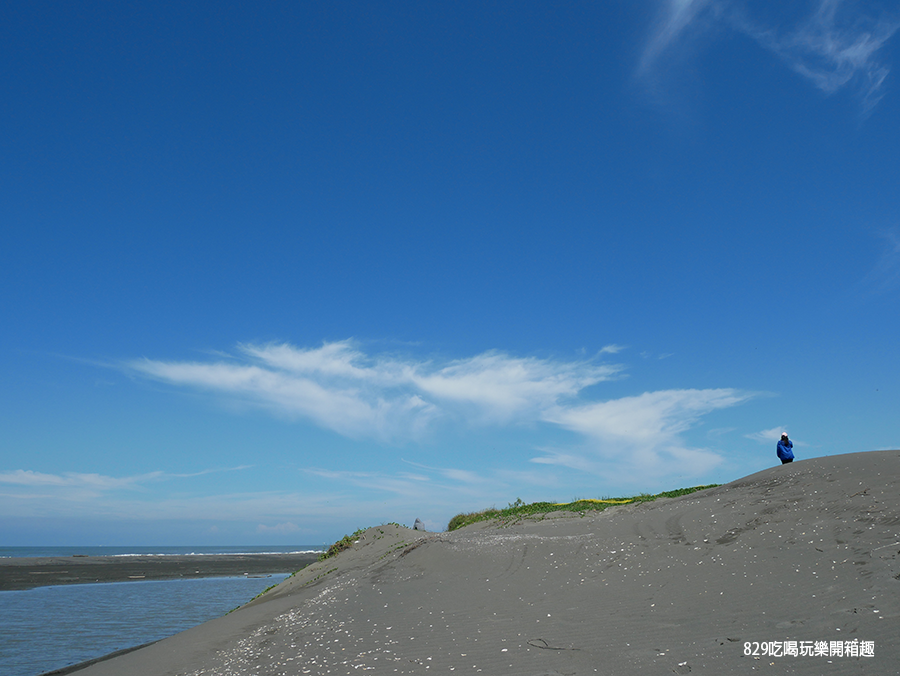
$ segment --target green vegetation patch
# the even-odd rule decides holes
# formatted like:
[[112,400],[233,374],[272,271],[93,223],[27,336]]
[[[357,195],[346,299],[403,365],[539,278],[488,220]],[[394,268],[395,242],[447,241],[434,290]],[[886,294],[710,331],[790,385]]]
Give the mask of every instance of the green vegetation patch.
[[312,584],[322,578],[338,570],[338,568],[334,567],[320,574],[304,583],[304,586]]
[[495,520],[506,522],[517,520],[525,517],[559,511],[568,511],[582,513],[589,511],[602,511],[612,506],[624,504],[648,502],[661,498],[673,498],[718,486],[718,484],[706,485],[663,492],[655,495],[643,494],[635,497],[603,499],[582,499],[567,503],[539,502],[528,504],[518,499],[514,503],[510,503],[506,509],[489,508],[478,512],[458,514],[450,520],[447,530],[451,531],[480,521]]
[[366,529],[359,529],[351,535],[346,535],[341,539],[332,544],[326,551],[319,555],[318,561],[323,561],[333,557],[342,551],[351,548],[358,539],[359,537]]
[[[347,535],[333,544],[324,552],[319,555],[318,561],[323,561],[333,557],[343,551],[352,547],[358,540],[361,535],[370,528],[362,528],[357,530],[351,535]],[[381,539],[384,535],[385,531],[377,527],[371,528],[377,528],[380,535],[376,535],[375,539]],[[391,525],[399,527],[403,527],[401,524],[393,522],[381,525]]]
[[318,559],[320,562],[335,556],[342,551],[351,548],[355,541],[350,536],[346,535],[344,537],[333,544],[324,552],[319,555]]
[[265,589],[254,597],[251,601],[255,600],[259,598],[271,590],[278,586],[277,584],[273,584]]

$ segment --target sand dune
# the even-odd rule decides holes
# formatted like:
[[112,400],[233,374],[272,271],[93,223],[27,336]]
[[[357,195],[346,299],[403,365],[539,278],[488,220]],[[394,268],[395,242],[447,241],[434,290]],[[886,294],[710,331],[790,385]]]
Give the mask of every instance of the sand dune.
[[[897,674],[900,670],[900,451],[883,451],[818,458],[772,468],[713,489],[673,499],[618,507],[584,516],[562,513],[507,524],[481,523],[452,533],[426,534],[390,525],[369,529],[352,550],[313,565],[239,611],[143,649],[78,670],[78,676],[278,674],[521,674],[526,676],[584,674]],[[768,656],[764,649],[791,650],[795,641],[797,651],[826,654]]]

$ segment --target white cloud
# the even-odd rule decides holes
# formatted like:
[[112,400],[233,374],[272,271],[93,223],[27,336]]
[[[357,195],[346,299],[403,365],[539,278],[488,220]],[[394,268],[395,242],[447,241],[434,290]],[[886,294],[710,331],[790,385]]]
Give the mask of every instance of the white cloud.
[[117,478],[96,474],[69,473],[59,474],[49,474],[20,469],[18,470],[0,472],[0,484],[9,484],[23,486],[45,486],[79,488],[98,490],[109,490],[135,487],[145,482],[163,477],[163,472],[153,472],[137,476]]
[[525,416],[533,417],[536,412],[552,406],[561,399],[573,397],[586,387],[611,378],[619,372],[619,367],[593,364],[588,362],[562,362],[529,358],[514,358],[498,352],[489,352],[472,358],[455,361],[431,373],[422,373],[420,369],[411,372],[411,381],[423,394],[436,401],[454,402],[478,411],[478,417],[485,422],[506,423]]
[[690,428],[699,417],[713,410],[730,407],[745,401],[753,395],[730,389],[717,389],[695,390],[688,389],[648,392],[641,395],[577,406],[559,407],[546,411],[545,419],[593,438],[617,442],[644,443],[671,439]]
[[775,443],[780,439],[782,434],[787,432],[787,428],[784,426],[780,426],[744,435],[746,438],[763,443]]
[[[473,471],[453,468],[435,467],[405,460],[403,462],[413,466],[427,471],[436,473],[445,478],[459,483],[472,485],[493,482],[493,479]],[[414,475],[407,475],[425,481],[430,480],[428,476]]]
[[710,0],[667,0],[662,3],[653,32],[645,47],[639,66],[641,72],[645,73],[654,66],[658,58],[674,44],[695,20],[700,13],[708,7],[716,5]]
[[217,473],[238,471],[247,469],[251,469],[254,465],[242,465],[228,468],[218,468],[202,470],[197,472],[189,473],[177,473],[173,474],[165,473],[157,473],[164,478],[192,478],[194,477]]
[[863,112],[868,113],[883,96],[882,85],[889,71],[877,58],[876,54],[900,27],[900,22],[883,18],[873,20],[862,15],[846,16],[845,20],[838,16],[843,0],[822,0],[816,12],[793,31],[780,36],[770,30],[761,31],[747,26],[746,32],[777,54],[796,72],[807,78],[817,87],[829,94],[855,81],[862,98]]
[[718,454],[710,450],[687,448],[680,436],[696,424],[702,416],[716,410],[734,406],[753,398],[754,394],[725,388],[698,390],[687,389],[650,392],[637,396],[550,410],[545,414],[547,420],[585,436],[589,440],[579,454],[549,450],[541,457],[534,458],[533,462],[566,466],[578,470],[602,474],[640,467],[643,472],[659,475],[673,472],[691,475],[700,474],[722,461]]
[[326,360],[305,372],[297,369],[295,364],[288,364],[265,355],[263,365],[224,363],[184,363],[143,360],[131,362],[130,367],[135,371],[162,381],[227,394],[263,405],[287,415],[303,415],[323,426],[351,437],[370,436],[389,438],[395,436],[404,422],[416,419],[420,424],[430,417],[433,409],[417,396],[383,390],[385,383],[378,373],[365,369],[350,369],[339,378],[334,378],[334,370],[342,365]]
[[687,39],[686,35],[691,28],[700,33],[709,26],[727,26],[752,38],[760,45],[778,56],[792,69],[828,95],[848,86],[854,87],[861,99],[863,114],[868,114],[883,96],[883,84],[890,70],[878,57],[879,52],[900,27],[900,19],[883,15],[873,17],[865,14],[860,3],[845,3],[841,0],[819,0],[814,11],[803,20],[785,28],[762,23],[752,18],[746,3],[735,0],[665,0],[661,5],[658,22],[645,45],[638,72],[646,77],[654,69],[664,53],[669,56]]
[[[688,448],[680,437],[708,413],[745,402],[756,395],[731,389],[669,390],[604,401],[585,400],[584,391],[590,386],[619,377],[624,367],[599,362],[599,354],[616,353],[624,348],[609,344],[594,358],[580,361],[515,357],[497,350],[445,362],[366,353],[353,341],[341,341],[310,350],[286,344],[240,345],[241,360],[196,363],[167,362],[144,359],[128,364],[133,371],[178,386],[203,390],[263,405],[281,414],[302,417],[345,436],[390,441],[417,439],[433,431],[437,420],[465,421],[470,426],[524,425],[571,431],[582,439],[571,448],[545,450],[532,462],[557,465],[598,474],[641,465],[661,474],[676,468],[681,473],[698,473],[719,463],[719,455],[711,450]],[[424,499],[429,488],[425,484],[443,481],[462,490],[483,483],[486,478],[466,470],[415,465],[427,473],[391,476],[331,470],[309,470],[318,476],[397,495],[421,495]]]
[[340,341],[311,350],[285,344],[239,346],[244,362],[172,362],[144,359],[131,361],[126,366],[139,374],[176,385],[211,391],[262,405],[288,416],[303,416],[321,426],[349,437],[369,437],[384,440],[419,438],[438,417],[462,417],[476,424],[501,424],[534,420],[538,411],[554,406],[560,400],[577,396],[582,389],[616,376],[623,369],[591,360],[575,362],[533,358],[518,358],[494,351],[441,364],[429,360],[403,359],[385,355],[367,356],[351,341]]
[[896,228],[881,231],[878,234],[884,243],[880,257],[873,268],[860,283],[861,288],[873,293],[880,293],[890,291],[900,286],[900,232]]
[[190,478],[220,472],[247,469],[249,464],[237,467],[221,469],[210,469],[192,473],[174,474],[158,471],[133,476],[115,477],[91,473],[64,472],[58,475],[19,469],[15,470],[0,471],[0,484],[16,487],[10,490],[27,490],[37,488],[57,489],[54,495],[60,498],[83,499],[94,497],[107,492],[126,490],[146,491],[146,485],[172,479]]
[[433,502],[439,494],[445,497],[472,495],[483,491],[488,487],[496,488],[497,482],[472,471],[452,468],[431,468],[415,463],[407,463],[427,471],[423,473],[411,473],[403,472],[391,474],[377,471],[370,472],[308,468],[303,472],[346,486],[353,486],[357,493],[361,492],[386,493],[401,497],[405,500],[425,504]]
[[292,534],[301,532],[302,529],[297,525],[291,522],[285,522],[272,526],[268,526],[264,524],[259,524],[256,529],[257,533],[266,534]]

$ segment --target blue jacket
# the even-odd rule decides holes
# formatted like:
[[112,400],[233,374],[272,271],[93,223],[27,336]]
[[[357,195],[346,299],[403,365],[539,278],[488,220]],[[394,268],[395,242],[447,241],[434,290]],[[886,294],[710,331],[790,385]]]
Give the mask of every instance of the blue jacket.
[[792,450],[793,443],[789,440],[779,440],[777,447],[777,454],[780,460],[793,460],[794,456]]

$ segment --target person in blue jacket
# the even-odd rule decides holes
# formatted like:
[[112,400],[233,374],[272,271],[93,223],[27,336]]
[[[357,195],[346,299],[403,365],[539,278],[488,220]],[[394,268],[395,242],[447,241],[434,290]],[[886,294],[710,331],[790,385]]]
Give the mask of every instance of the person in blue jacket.
[[795,459],[792,450],[793,443],[789,439],[787,433],[783,433],[777,445],[777,455],[782,462],[782,464],[790,463]]

